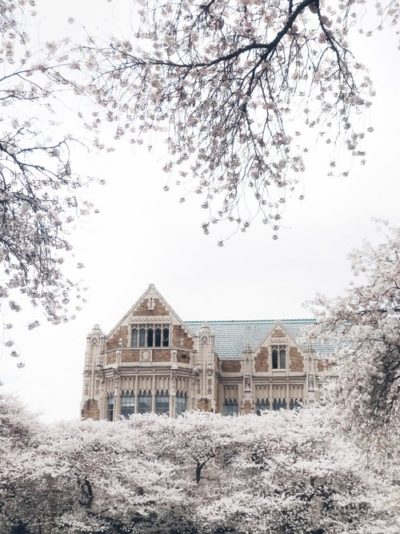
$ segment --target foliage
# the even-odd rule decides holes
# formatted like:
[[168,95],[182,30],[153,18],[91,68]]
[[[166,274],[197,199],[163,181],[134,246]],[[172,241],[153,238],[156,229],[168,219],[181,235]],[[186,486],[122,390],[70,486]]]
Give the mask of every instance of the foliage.
[[359,427],[368,441],[374,438],[381,441],[382,433],[393,432],[398,439],[398,421],[400,406],[400,332],[399,327],[400,309],[400,228],[387,228],[384,232],[386,240],[375,247],[368,243],[351,254],[353,276],[358,278],[342,296],[332,301],[321,296],[314,302],[314,309],[319,324],[312,335],[337,340],[330,357],[336,366],[338,379],[332,388],[333,395],[350,424]]
[[[81,299],[81,290],[76,283],[65,277],[62,265],[72,249],[67,236],[79,216],[89,213],[92,209],[90,203],[79,200],[78,190],[84,185],[84,179],[72,170],[71,155],[72,138],[58,127],[54,119],[57,109],[59,90],[64,81],[60,74],[60,69],[72,63],[72,59],[65,53],[66,43],[62,41],[43,44],[43,49],[36,48],[27,32],[34,28],[35,1],[20,0],[8,1],[0,0],[0,61],[2,68],[0,79],[0,100],[1,114],[0,137],[0,304],[4,314],[6,307],[16,312],[29,302],[35,306],[40,306],[48,320],[57,323],[68,319]],[[4,340],[14,356],[19,356],[13,347],[13,340]],[[29,324],[30,329],[39,325],[38,319],[34,317]]]
[[[254,531],[281,534],[366,532],[397,531],[399,518],[395,503],[398,496],[398,489],[392,482],[393,473],[384,472],[368,460],[354,443],[340,433],[336,416],[329,409],[305,409],[299,412],[272,413],[262,416],[223,417],[210,414],[193,413],[174,419],[153,415],[137,416],[114,423],[89,421],[65,423],[29,430],[29,443],[7,433],[2,437],[3,443],[12,442],[12,446],[2,448],[0,459],[0,529],[5,533],[17,528],[26,533],[134,533],[159,532],[190,533],[245,532]],[[20,419],[27,416],[12,408],[9,400],[2,398],[2,413],[9,411],[9,418],[14,420],[13,428],[18,428]],[[199,480],[197,476],[197,463],[206,460]]]
[[[329,146],[341,139],[351,156],[365,163],[364,137],[372,129],[358,120],[369,106],[373,88],[365,69],[352,53],[348,40],[353,26],[359,27],[360,18],[370,6],[377,26],[387,23],[398,26],[400,8],[397,0],[380,1],[371,6],[368,1],[270,0],[214,0],[203,2],[192,0],[140,0],[137,17],[141,20],[135,36],[132,40],[115,37],[103,42],[90,37],[87,47],[88,66],[93,72],[91,84],[80,87],[82,92],[92,91],[99,106],[95,119],[86,118],[93,129],[101,125],[100,116],[115,124],[116,139],[126,135],[134,144],[147,140],[151,150],[154,132],[167,142],[170,157],[164,171],[180,170],[177,184],[202,196],[201,205],[209,214],[202,227],[206,234],[214,222],[231,221],[236,229],[246,232],[255,214],[260,214],[264,222],[271,225],[276,239],[283,208],[289,195],[295,191],[306,163],[305,156],[310,147],[310,135],[306,133],[311,127]],[[332,160],[330,166],[333,171],[337,162]]]

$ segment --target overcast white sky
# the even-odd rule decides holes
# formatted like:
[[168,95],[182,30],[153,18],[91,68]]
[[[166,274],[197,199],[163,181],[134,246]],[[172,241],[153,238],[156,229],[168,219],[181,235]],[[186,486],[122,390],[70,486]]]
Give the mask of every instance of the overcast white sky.
[[[162,190],[165,178],[157,151],[150,155],[122,143],[114,154],[82,155],[75,165],[81,172],[106,177],[106,187],[93,189],[89,195],[102,213],[82,223],[72,239],[79,259],[87,266],[81,273],[89,287],[87,305],[74,322],[61,326],[45,326],[19,337],[18,346],[27,366],[18,372],[4,350],[0,353],[4,390],[16,392],[33,410],[41,413],[44,420],[78,418],[86,334],[96,322],[107,333],[150,283],[154,283],[182,319],[259,319],[309,317],[302,304],[319,292],[333,297],[343,290],[351,276],[346,255],[365,238],[377,239],[371,217],[388,219],[393,224],[400,224],[399,200],[400,196],[399,164],[400,128],[398,97],[400,93],[400,56],[394,34],[384,31],[373,40],[364,40],[358,50],[359,59],[369,66],[377,91],[371,116],[375,130],[370,139],[367,166],[354,167],[348,179],[327,178],[324,174],[319,145],[311,146],[315,156],[305,175],[301,191],[305,196],[303,203],[293,200],[286,212],[280,239],[273,242],[270,230],[260,224],[246,234],[237,234],[222,248],[217,247],[218,233],[205,237],[200,228],[203,215],[196,198],[184,204],[178,204],[179,190],[166,193]],[[71,15],[82,24],[96,26],[107,20],[110,28],[125,24],[127,19],[121,8],[130,2],[122,0],[115,7],[102,0],[58,2],[39,0],[40,18],[38,37],[48,39],[72,30],[65,20]],[[30,322],[27,314],[21,321]]]

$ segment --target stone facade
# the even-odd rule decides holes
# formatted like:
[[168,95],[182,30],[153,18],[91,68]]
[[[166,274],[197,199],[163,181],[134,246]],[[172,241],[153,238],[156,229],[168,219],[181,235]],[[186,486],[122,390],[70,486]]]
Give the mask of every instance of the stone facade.
[[252,413],[269,409],[294,408],[305,402],[312,402],[318,398],[319,384],[328,373],[326,363],[316,359],[313,350],[304,347],[301,341],[312,320],[257,321],[237,321],[183,322],[158,292],[152,283],[143,295],[107,336],[96,325],[87,337],[82,398],[82,418],[115,420],[133,413],[156,412],[174,417],[187,410],[202,410],[230,415]]

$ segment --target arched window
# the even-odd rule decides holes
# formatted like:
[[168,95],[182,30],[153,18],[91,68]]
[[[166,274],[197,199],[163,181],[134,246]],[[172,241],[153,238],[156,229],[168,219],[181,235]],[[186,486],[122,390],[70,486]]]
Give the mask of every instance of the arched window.
[[181,392],[177,392],[176,399],[176,405],[175,412],[176,416],[180,415],[187,410],[187,398],[186,393]]
[[114,417],[114,396],[115,395],[109,394],[107,398],[107,420],[109,421],[113,421]]
[[128,391],[123,393],[121,397],[121,416],[127,418],[135,412],[135,398],[133,392]]
[[278,401],[275,399],[273,400],[272,409],[276,411],[277,410],[279,409],[278,405]]
[[151,412],[152,406],[152,396],[150,391],[139,391],[138,402],[138,413],[142,414]]
[[289,409],[292,410],[293,410],[295,406],[294,401],[293,399],[290,399],[289,405]]
[[236,399],[225,399],[223,407],[223,415],[226,416],[233,416],[238,415],[238,404]]
[[287,409],[287,404],[286,399],[283,399],[281,405],[281,406],[283,409]]
[[157,391],[155,401],[155,409],[156,413],[160,415],[163,414],[169,414],[169,393],[170,392],[161,390],[161,392]]

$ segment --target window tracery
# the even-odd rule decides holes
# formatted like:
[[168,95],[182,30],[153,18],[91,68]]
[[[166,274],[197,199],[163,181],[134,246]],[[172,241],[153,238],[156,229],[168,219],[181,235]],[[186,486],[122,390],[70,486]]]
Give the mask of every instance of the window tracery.
[[148,348],[159,347],[168,348],[170,343],[170,325],[149,323],[147,324],[133,324],[131,327],[131,348]]
[[187,410],[187,396],[186,392],[178,391],[176,395],[176,399],[175,412],[176,416],[180,415]]
[[122,393],[121,398],[121,416],[125,418],[127,418],[131,415],[135,413],[135,397],[133,392],[131,391],[126,391]]
[[168,390],[164,391],[163,390],[159,391],[157,389],[155,400],[155,410],[158,415],[167,414],[168,416],[169,412],[169,398],[170,398]]
[[272,355],[272,369],[275,370],[285,370],[286,368],[286,346],[284,345],[274,345],[271,347]]

